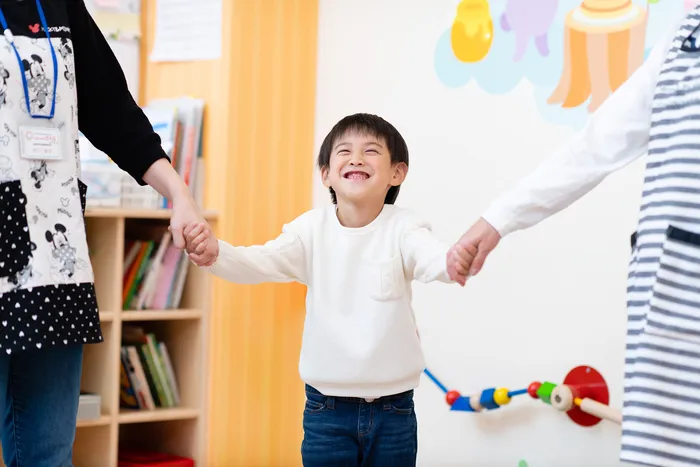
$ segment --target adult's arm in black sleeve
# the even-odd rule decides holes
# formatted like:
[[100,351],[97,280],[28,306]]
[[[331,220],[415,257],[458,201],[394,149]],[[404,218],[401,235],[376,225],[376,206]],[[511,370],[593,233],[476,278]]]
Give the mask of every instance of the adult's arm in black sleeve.
[[124,72],[104,36],[87,10],[83,0],[67,0],[69,18],[74,56],[77,88],[79,128],[95,147],[106,153],[120,168],[127,172],[142,185],[146,184],[143,177],[147,170],[158,160],[164,158],[169,162],[169,158],[162,148],[160,138],[154,131],[150,122],[133,98],[128,88]]

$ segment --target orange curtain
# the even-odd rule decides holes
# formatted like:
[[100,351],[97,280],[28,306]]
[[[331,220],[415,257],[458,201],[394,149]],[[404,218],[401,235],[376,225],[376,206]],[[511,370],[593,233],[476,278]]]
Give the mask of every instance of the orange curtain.
[[[261,243],[278,235],[283,224],[311,208],[313,163],[318,0],[223,0],[223,55],[219,60],[183,63],[148,63],[147,58],[153,45],[156,0],[144,0],[143,16],[142,103],[154,98],[188,95],[206,99],[205,128],[203,147],[206,179],[205,207],[219,211],[218,236],[232,243],[243,245]],[[206,465],[211,467],[300,465],[301,420],[304,396],[297,369],[304,312],[304,287],[297,285],[268,284],[255,286],[238,286],[216,280],[214,288],[210,324],[210,384]]]

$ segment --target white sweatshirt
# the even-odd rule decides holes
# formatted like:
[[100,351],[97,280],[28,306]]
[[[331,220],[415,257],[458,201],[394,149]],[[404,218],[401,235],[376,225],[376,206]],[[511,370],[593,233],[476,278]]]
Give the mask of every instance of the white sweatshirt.
[[299,282],[307,285],[306,314],[299,368],[302,380],[326,395],[359,397],[371,399],[402,392],[417,387],[424,367],[424,360],[412,307],[411,283],[414,279],[425,283],[433,281],[451,282],[446,271],[446,254],[449,246],[436,239],[429,226],[409,210],[386,204],[379,216],[369,225],[359,228],[346,228],[338,222],[334,204],[307,212],[283,227],[281,236],[262,245],[237,247],[219,240],[220,252],[216,262],[208,269],[215,275],[233,283],[254,284],[265,282]]

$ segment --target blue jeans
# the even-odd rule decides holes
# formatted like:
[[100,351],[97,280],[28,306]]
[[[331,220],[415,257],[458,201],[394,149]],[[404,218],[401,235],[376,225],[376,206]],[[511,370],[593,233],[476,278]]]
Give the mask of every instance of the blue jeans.
[[74,440],[80,389],[83,345],[73,345],[25,352],[7,356],[4,351],[0,357],[0,399],[2,454],[6,467],[72,467],[72,447]]
[[306,401],[303,419],[304,436],[301,449],[302,461],[305,467],[329,466],[338,467],[412,467],[416,466],[417,448],[417,424],[412,390],[396,395],[383,397],[370,402],[357,398],[324,396],[313,387],[306,385]]

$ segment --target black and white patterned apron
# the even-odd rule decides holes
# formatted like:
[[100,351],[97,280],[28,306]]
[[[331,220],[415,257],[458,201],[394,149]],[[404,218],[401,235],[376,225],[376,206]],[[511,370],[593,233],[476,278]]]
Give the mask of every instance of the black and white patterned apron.
[[[86,187],[80,180],[80,162],[78,150],[78,124],[76,84],[73,75],[74,59],[67,18],[62,25],[57,15],[49,19],[51,39],[57,61],[57,70],[55,74],[52,54],[37,7],[36,19],[27,25],[26,18],[19,19],[10,13],[20,6],[4,3],[0,4],[7,17],[19,58],[6,37],[0,34],[0,355],[57,346],[101,342],[102,338],[91,265],[88,250],[84,217]],[[59,129],[62,158],[58,160],[27,159],[20,156],[20,127],[42,125]],[[50,115],[55,85],[56,89],[55,113],[52,119],[37,120],[28,114]],[[34,8],[35,0],[21,4],[22,8]],[[28,94],[26,99],[22,75],[26,79]],[[42,0],[48,11],[50,0]]]

